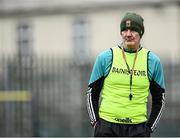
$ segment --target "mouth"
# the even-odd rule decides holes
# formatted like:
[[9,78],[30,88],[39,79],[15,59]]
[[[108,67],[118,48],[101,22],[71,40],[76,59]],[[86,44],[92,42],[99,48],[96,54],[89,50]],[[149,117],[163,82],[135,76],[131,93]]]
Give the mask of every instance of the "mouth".
[[132,38],[127,38],[125,39],[127,42],[131,42],[135,40]]

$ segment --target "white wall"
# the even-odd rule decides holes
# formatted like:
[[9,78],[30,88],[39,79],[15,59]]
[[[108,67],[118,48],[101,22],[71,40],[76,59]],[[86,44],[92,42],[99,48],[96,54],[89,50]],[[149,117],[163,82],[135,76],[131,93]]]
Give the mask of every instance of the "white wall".
[[179,28],[180,25],[178,21],[179,16],[178,13],[178,7],[174,6],[168,6],[170,7],[165,7],[161,9],[155,9],[157,10],[151,9],[147,9],[144,13],[145,22],[146,26],[146,31],[143,42],[144,42],[146,47],[150,49],[159,55],[165,60],[168,61],[168,60],[174,62],[178,61],[179,55],[179,47],[180,43],[179,38],[180,37]]
[[44,54],[48,54],[46,53],[58,55],[63,57],[64,56],[70,56],[72,51],[71,50],[72,41],[71,43],[72,35],[72,24],[71,17],[68,15],[56,15],[52,16],[40,16],[33,18],[34,30],[34,50],[35,50],[37,55]]
[[13,19],[0,19],[0,58],[3,55],[10,55],[15,54],[16,50],[16,41],[15,30],[14,26],[15,22]]
[[[165,7],[155,8],[156,7],[136,8],[130,10],[140,14],[144,17],[145,21],[145,33],[143,37],[142,41],[145,47],[153,51],[158,55],[165,61],[169,60],[173,62],[178,61],[179,57],[178,53],[179,47],[180,42],[179,41],[180,32],[179,18],[178,14],[180,11],[176,5],[166,5]],[[33,30],[33,48],[36,55],[46,54],[57,55],[62,57],[71,57],[73,53],[73,22],[77,14],[55,14],[53,15],[42,16],[40,15],[32,16],[26,19],[31,22]],[[101,51],[114,46],[121,40],[119,29],[119,24],[125,12],[129,10],[126,6],[124,9],[98,10],[92,11],[82,14],[88,19],[90,28],[89,27],[90,33],[89,38],[91,57],[94,59]],[[16,37],[15,33],[17,24],[20,20],[20,19],[14,17],[0,18],[0,53],[6,53],[11,54],[15,52],[16,46]]]
[[[178,62],[179,54],[178,55],[180,42],[179,39],[180,34],[179,32],[180,30],[179,25],[180,27],[178,15],[179,11],[178,7],[175,5],[171,5],[166,7],[158,8],[151,8],[153,7],[140,9],[136,8],[132,10],[138,13],[143,16],[144,20],[145,30],[145,34],[143,35],[142,42],[146,48],[147,48],[157,54],[161,58],[165,61]],[[122,10],[117,10],[105,12],[100,12],[91,14],[90,16],[92,23],[92,46],[94,53],[92,54],[96,54],[98,53],[102,50],[113,46],[117,41],[121,41],[121,37],[119,34],[119,24],[124,14],[129,9],[124,9]]]

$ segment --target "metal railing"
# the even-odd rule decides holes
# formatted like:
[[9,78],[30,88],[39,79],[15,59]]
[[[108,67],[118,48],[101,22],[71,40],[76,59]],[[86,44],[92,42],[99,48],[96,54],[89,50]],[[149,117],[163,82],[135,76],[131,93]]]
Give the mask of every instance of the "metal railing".
[[[0,130],[0,136],[92,136],[93,129],[91,128],[86,109],[86,93],[88,80],[91,72],[92,66],[91,62],[79,64],[72,59],[70,60],[64,60],[47,56],[46,57],[34,58],[25,62],[15,58],[4,57],[0,59]],[[180,76],[179,74],[180,70],[180,65],[168,64],[164,66],[165,70],[167,94],[166,95],[166,108],[160,121],[157,129],[152,136],[180,136],[179,126],[180,117],[180,113],[178,109],[180,108],[180,103],[178,98],[179,92],[178,93],[179,88]]]

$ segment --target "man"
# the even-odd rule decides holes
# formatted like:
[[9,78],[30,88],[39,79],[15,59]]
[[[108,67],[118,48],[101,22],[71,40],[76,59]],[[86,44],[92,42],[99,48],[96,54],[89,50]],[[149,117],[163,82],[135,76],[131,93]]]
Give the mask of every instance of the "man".
[[[127,137],[136,136],[140,136],[149,137],[151,132],[153,132],[160,118],[165,104],[164,99],[165,88],[163,70],[160,60],[155,54],[142,47],[140,43],[142,37],[144,33],[144,25],[143,23],[144,19],[139,15],[135,13],[126,13],[122,20],[120,24],[120,32],[123,41],[121,45],[111,48],[101,53],[97,58],[93,68],[91,76],[89,82],[87,96],[87,107],[92,126],[95,128],[94,137],[109,136],[120,137],[129,136]],[[148,118],[147,111],[147,104],[149,92],[151,93],[152,97],[152,106],[151,111]]]

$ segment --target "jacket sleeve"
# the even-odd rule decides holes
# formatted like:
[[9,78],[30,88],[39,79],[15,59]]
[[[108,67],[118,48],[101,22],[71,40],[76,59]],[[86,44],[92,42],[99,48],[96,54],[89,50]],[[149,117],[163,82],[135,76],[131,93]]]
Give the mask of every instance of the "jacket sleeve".
[[112,61],[112,49],[107,49],[107,50],[100,53],[96,59],[95,63],[93,67],[91,75],[88,86],[87,97],[87,109],[88,113],[92,126],[94,126],[99,119],[99,113],[98,115],[99,109],[99,102],[101,90],[103,86],[104,80],[106,76],[109,72],[111,67]]
[[150,84],[150,90],[152,97],[152,104],[151,113],[147,123],[147,126],[150,127],[151,131],[155,131],[154,130],[156,127],[161,117],[163,109],[164,109],[165,105],[165,90],[158,85],[155,81],[151,81]]
[[157,57],[149,64],[153,65],[151,69],[152,71],[153,69],[150,82],[150,91],[152,98],[152,103],[151,110],[149,118],[147,122],[147,126],[150,128],[151,132],[153,132],[157,125],[161,117],[163,110],[165,106],[165,86],[163,70],[162,65],[159,58]]
[[99,119],[99,114],[98,116],[99,108],[99,99],[101,90],[103,85],[104,77],[102,77],[100,78],[91,84],[89,85],[87,93],[87,107],[88,113],[91,123],[92,126],[94,126]]

